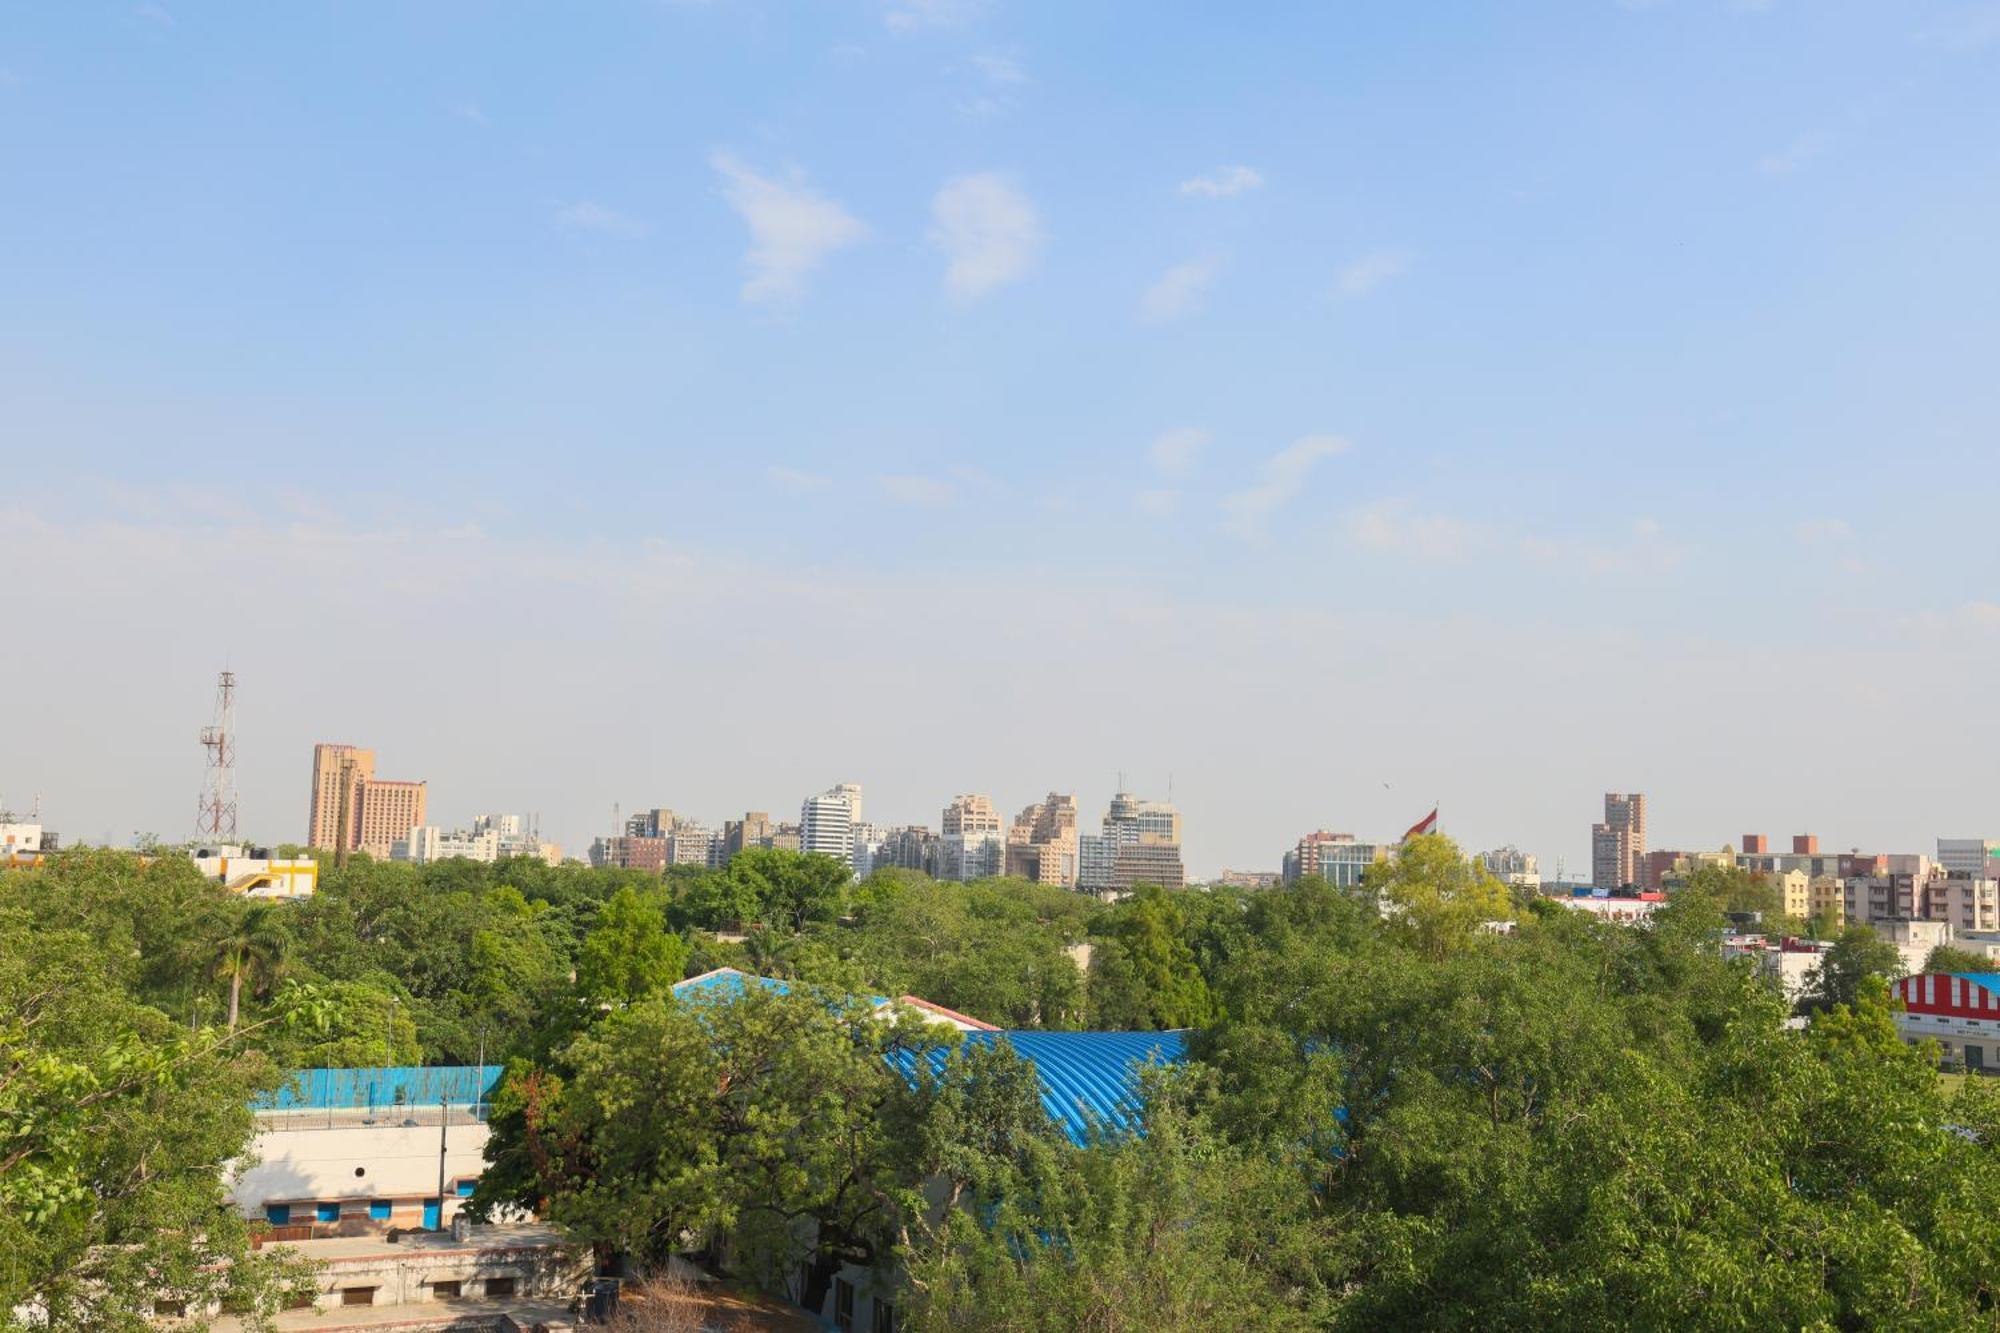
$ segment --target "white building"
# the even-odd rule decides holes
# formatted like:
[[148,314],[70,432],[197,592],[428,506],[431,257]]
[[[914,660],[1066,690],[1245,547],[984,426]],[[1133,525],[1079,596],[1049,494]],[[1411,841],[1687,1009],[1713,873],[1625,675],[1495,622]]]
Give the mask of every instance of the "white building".
[[189,854],[199,873],[228,890],[256,898],[299,898],[311,896],[316,891],[318,864],[313,857],[275,858],[268,849],[250,849],[237,845],[196,847]]
[[2000,856],[2000,843],[1992,840],[1938,838],[1936,862],[1949,873],[1965,875],[1974,878],[2000,878],[2000,866],[1995,866],[1995,858]]
[[840,784],[819,795],[808,797],[802,805],[800,837],[801,850],[834,857],[854,867],[854,827],[857,822],[861,792],[858,784]]
[[406,838],[395,841],[390,858],[422,865],[458,857],[488,864],[507,857],[537,858],[552,866],[561,863],[561,849],[555,844],[541,842],[517,814],[492,814],[476,817],[471,830],[445,830],[437,826],[414,827]]
[[0,813],[0,865],[19,857],[29,864],[44,851],[44,827],[38,823],[16,822]]
[[1479,860],[1485,869],[1502,883],[1538,892],[1542,883],[1537,858],[1510,845],[1480,854]]

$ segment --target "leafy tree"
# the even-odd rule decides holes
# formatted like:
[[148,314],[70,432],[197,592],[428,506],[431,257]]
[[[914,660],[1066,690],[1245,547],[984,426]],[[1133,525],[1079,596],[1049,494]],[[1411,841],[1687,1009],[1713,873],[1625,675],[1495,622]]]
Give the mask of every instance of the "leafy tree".
[[594,1004],[629,1004],[656,994],[681,979],[685,950],[680,938],[667,930],[662,908],[628,887],[620,889],[603,907],[594,928],[584,941],[577,960],[577,987],[579,994]]
[[1934,947],[1923,965],[1922,973],[1939,974],[1985,973],[1996,970],[1994,960],[1988,956],[1967,951],[1948,944],[1941,944]]
[[976,1208],[948,1209],[912,1248],[910,1328],[921,1330],[1307,1329],[1319,1326],[1333,1303],[1319,1276],[1316,1251],[1329,1239],[1312,1199],[1289,1170],[1261,1153],[1233,1147],[1217,1134],[1201,1109],[1203,1080],[1195,1070],[1148,1073],[1143,1134],[1082,1147],[1030,1136],[990,1143],[985,1161],[1014,1159],[1003,1189],[989,1189]]
[[757,914],[753,919],[771,927],[798,931],[810,922],[831,922],[838,913],[851,873],[847,864],[824,854],[798,853],[778,849],[752,848],[737,854],[730,862],[725,876],[756,904]]
[[1188,939],[1189,924],[1179,896],[1154,885],[1142,885],[1113,909],[1100,928],[1106,936],[1093,946],[1088,997],[1093,1027],[1167,1029],[1200,1026],[1214,1017],[1214,1002]]
[[214,942],[211,965],[213,976],[228,983],[227,1029],[233,1033],[239,1022],[241,993],[247,981],[258,995],[268,989],[283,972],[289,958],[291,941],[282,919],[283,905],[272,901],[250,901],[222,937]]
[[1901,954],[1867,925],[1855,925],[1844,929],[1808,976],[1801,1006],[1809,1010],[1826,1010],[1838,1005],[1854,1005],[1859,998],[1864,981],[1869,978],[1893,979],[1903,973]]
[[859,1009],[805,993],[782,995],[753,987],[737,997],[688,1002],[655,996],[613,1013],[559,1054],[557,1071],[511,1071],[486,1152],[493,1166],[482,1178],[473,1206],[483,1211],[505,1204],[535,1207],[604,1254],[625,1253],[659,1264],[690,1235],[769,1286],[780,1286],[803,1265],[809,1273],[802,1299],[817,1308],[841,1263],[884,1264],[919,1198],[915,1156],[920,1094],[891,1070],[892,1051],[930,1045],[937,1037],[919,1024],[878,1022]]
[[1420,835],[1405,842],[1392,857],[1371,867],[1364,881],[1364,891],[1378,896],[1384,905],[1392,932],[1407,938],[1418,951],[1434,962],[1443,960],[1471,939],[1488,922],[1512,919],[1512,898],[1506,887],[1476,862],[1466,859],[1451,840],[1441,835]]
[[179,1300],[196,1312],[217,1301],[261,1328],[304,1272],[280,1255],[252,1253],[244,1221],[223,1197],[225,1168],[244,1153],[252,1137],[251,1097],[275,1085],[277,1069],[245,1046],[273,1018],[226,1033],[208,1027],[192,1031],[126,993],[136,966],[120,946],[74,929],[46,930],[18,902],[49,887],[17,893],[28,872],[0,872],[0,1327],[87,1333],[149,1328],[155,1300]]

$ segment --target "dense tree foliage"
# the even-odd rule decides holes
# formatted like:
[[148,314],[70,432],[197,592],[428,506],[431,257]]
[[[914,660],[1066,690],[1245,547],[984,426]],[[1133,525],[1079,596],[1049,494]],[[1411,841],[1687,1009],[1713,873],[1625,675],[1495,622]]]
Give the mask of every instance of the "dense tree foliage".
[[256,1040],[312,1012],[296,993],[260,1023],[230,1029],[185,1023],[134,996],[166,975],[154,950],[174,944],[125,897],[136,882],[177,901],[188,886],[172,868],[139,870],[130,859],[80,855],[36,876],[0,873],[0,1329],[27,1327],[74,1333],[149,1327],[156,1301],[177,1302],[198,1313],[214,1303],[262,1323],[300,1275],[296,1264],[249,1252],[245,1222],[224,1201],[225,1166],[242,1152],[251,1134],[250,1099],[275,1085],[278,1068],[253,1048]]
[[[1114,905],[1013,880],[947,885],[895,871],[853,885],[814,859],[776,852],[662,876],[516,863],[331,868],[312,902],[249,905],[200,880],[183,861],[69,853],[0,884],[0,1311],[39,1300],[64,1328],[119,1327],[141,1289],[268,1308],[286,1272],[247,1255],[216,1175],[249,1134],[245,1100],[299,1064],[490,1058],[508,1063],[479,1205],[530,1205],[603,1252],[647,1264],[685,1250],[769,1288],[813,1300],[845,1263],[900,1285],[909,1328],[1992,1328],[2000,1257],[2000,1091],[1983,1079],[1947,1093],[1931,1051],[1898,1040],[1885,983],[1899,959],[1868,930],[1845,932],[1814,977],[1813,1018],[1800,1032],[1773,989],[1716,947],[1728,912],[1758,900],[1755,880],[1696,872],[1646,929],[1604,923],[1551,902],[1519,902],[1440,838],[1417,838],[1352,893],[1312,879],[1268,892],[1145,889]],[[1146,1073],[1142,1131],[1075,1144],[1053,1127],[1032,1074],[1004,1042],[952,1050],[953,1035],[846,998],[911,992],[1006,1027],[1189,1028],[1190,1064]],[[725,963],[787,980],[789,992],[676,1001],[674,980]]]

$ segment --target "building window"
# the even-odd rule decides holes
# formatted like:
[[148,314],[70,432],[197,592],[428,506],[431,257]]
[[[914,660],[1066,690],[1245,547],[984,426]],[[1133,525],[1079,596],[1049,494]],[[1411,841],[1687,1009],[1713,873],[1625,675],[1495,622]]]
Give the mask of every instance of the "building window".
[[872,1316],[871,1333],[897,1333],[897,1322],[895,1306],[891,1303],[877,1297],[872,1303]]
[[383,1221],[391,1218],[393,1210],[393,1202],[385,1199],[376,1199],[369,1202],[368,1210],[369,1216],[372,1220]]
[[353,1287],[341,1289],[341,1306],[347,1307],[360,1306],[373,1306],[376,1288],[371,1287]]
[[286,1204],[267,1204],[265,1210],[266,1221],[275,1226],[284,1226],[290,1223],[290,1206]]
[[341,1205],[337,1202],[321,1202],[316,1205],[316,1221],[323,1223],[335,1223],[340,1219]]
[[460,1297],[462,1289],[462,1284],[460,1280],[440,1280],[431,1283],[432,1298],[438,1300],[456,1299]]
[[455,1191],[458,1196],[463,1198],[473,1196],[476,1187],[477,1179],[463,1179],[456,1182]]
[[1968,1069],[1984,1069],[1984,1047],[1969,1042],[1964,1045],[1965,1063]]
[[516,1279],[510,1275],[502,1277],[490,1277],[485,1279],[483,1288],[485,1296],[490,1298],[515,1296],[516,1290]]
[[853,1333],[855,1325],[854,1320],[855,1292],[854,1285],[842,1278],[836,1278],[834,1282],[834,1310],[833,1319],[835,1327],[843,1333]]

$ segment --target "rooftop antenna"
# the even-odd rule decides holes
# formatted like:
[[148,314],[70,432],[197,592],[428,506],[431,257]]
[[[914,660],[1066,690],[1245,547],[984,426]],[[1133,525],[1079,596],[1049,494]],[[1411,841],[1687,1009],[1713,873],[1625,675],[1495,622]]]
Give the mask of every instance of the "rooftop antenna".
[[199,802],[196,829],[196,837],[219,842],[233,842],[237,835],[237,803],[234,778],[235,746],[233,715],[234,672],[224,669],[218,676],[214,723],[200,730],[199,740],[205,752],[207,776]]

